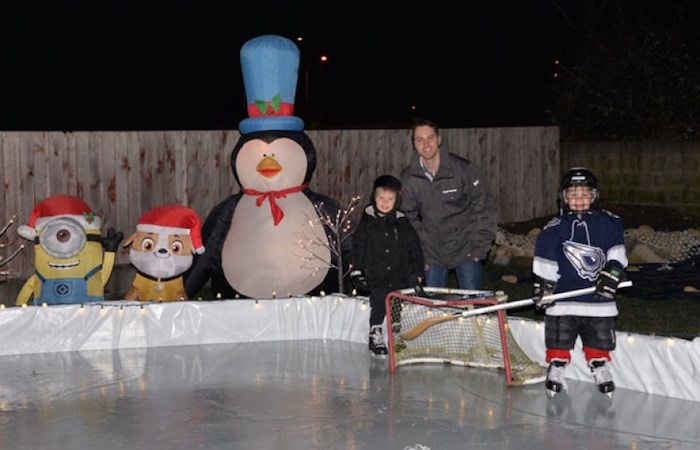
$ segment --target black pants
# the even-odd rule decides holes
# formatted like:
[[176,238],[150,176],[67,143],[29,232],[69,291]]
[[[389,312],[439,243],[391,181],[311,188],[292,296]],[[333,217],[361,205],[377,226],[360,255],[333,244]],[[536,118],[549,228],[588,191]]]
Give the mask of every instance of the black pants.
[[547,315],[545,318],[545,344],[547,348],[564,349],[573,349],[578,336],[580,336],[584,347],[610,351],[615,349],[616,345],[614,324],[615,326],[615,317],[594,317],[572,316],[551,316]]
[[386,304],[385,302],[387,294],[392,291],[385,288],[372,288],[369,295],[370,303],[370,321],[369,319],[370,326],[382,324],[386,315]]

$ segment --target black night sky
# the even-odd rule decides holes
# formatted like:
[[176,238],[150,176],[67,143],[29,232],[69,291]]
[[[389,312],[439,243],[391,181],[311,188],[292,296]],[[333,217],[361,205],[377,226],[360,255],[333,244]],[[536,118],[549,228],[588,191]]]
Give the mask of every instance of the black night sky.
[[[239,49],[248,39],[263,34],[278,34],[294,39],[301,35],[302,73],[309,68],[309,91],[305,91],[301,72],[295,113],[306,121],[308,128],[405,127],[412,116],[421,114],[435,119],[444,127],[548,125],[547,111],[553,85],[554,59],[566,57],[567,48],[576,38],[571,19],[579,2],[571,0],[485,1],[465,2],[445,1],[361,2],[333,3],[305,6],[303,2],[222,2],[177,0],[167,1],[75,1],[3,7],[1,88],[0,130],[62,130],[235,129],[245,116],[245,100],[239,65]],[[320,63],[321,54],[328,55],[329,61]]]

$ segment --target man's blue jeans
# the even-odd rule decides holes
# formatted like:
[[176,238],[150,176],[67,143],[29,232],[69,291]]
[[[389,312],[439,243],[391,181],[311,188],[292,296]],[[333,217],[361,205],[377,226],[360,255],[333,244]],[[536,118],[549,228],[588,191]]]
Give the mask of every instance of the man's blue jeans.
[[[469,259],[454,269],[455,271],[459,287],[459,289],[468,290],[481,290],[482,268],[482,262],[478,260]],[[428,269],[425,274],[425,285],[428,287],[447,287],[448,281],[448,275],[450,270],[445,267],[430,264]]]

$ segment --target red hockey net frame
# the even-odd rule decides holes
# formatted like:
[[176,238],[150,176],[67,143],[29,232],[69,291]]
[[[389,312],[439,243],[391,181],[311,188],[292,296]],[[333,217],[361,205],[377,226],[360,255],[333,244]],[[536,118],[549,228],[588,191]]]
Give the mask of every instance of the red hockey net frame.
[[393,375],[399,366],[421,363],[439,363],[491,369],[504,370],[507,386],[516,386],[543,381],[546,369],[527,356],[519,346],[510,332],[504,310],[461,317],[462,311],[500,304],[507,301],[507,297],[503,292],[462,290],[441,288],[425,288],[425,297],[418,296],[413,288],[389,293],[386,298],[388,339],[390,370]]

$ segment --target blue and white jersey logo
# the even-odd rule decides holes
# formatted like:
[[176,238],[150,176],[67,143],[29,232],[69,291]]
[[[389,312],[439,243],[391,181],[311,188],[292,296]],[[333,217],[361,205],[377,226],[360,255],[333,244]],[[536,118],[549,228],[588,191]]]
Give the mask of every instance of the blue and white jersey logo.
[[592,281],[597,279],[599,273],[605,265],[605,255],[601,248],[568,240],[563,243],[563,251],[567,258],[581,278]]

